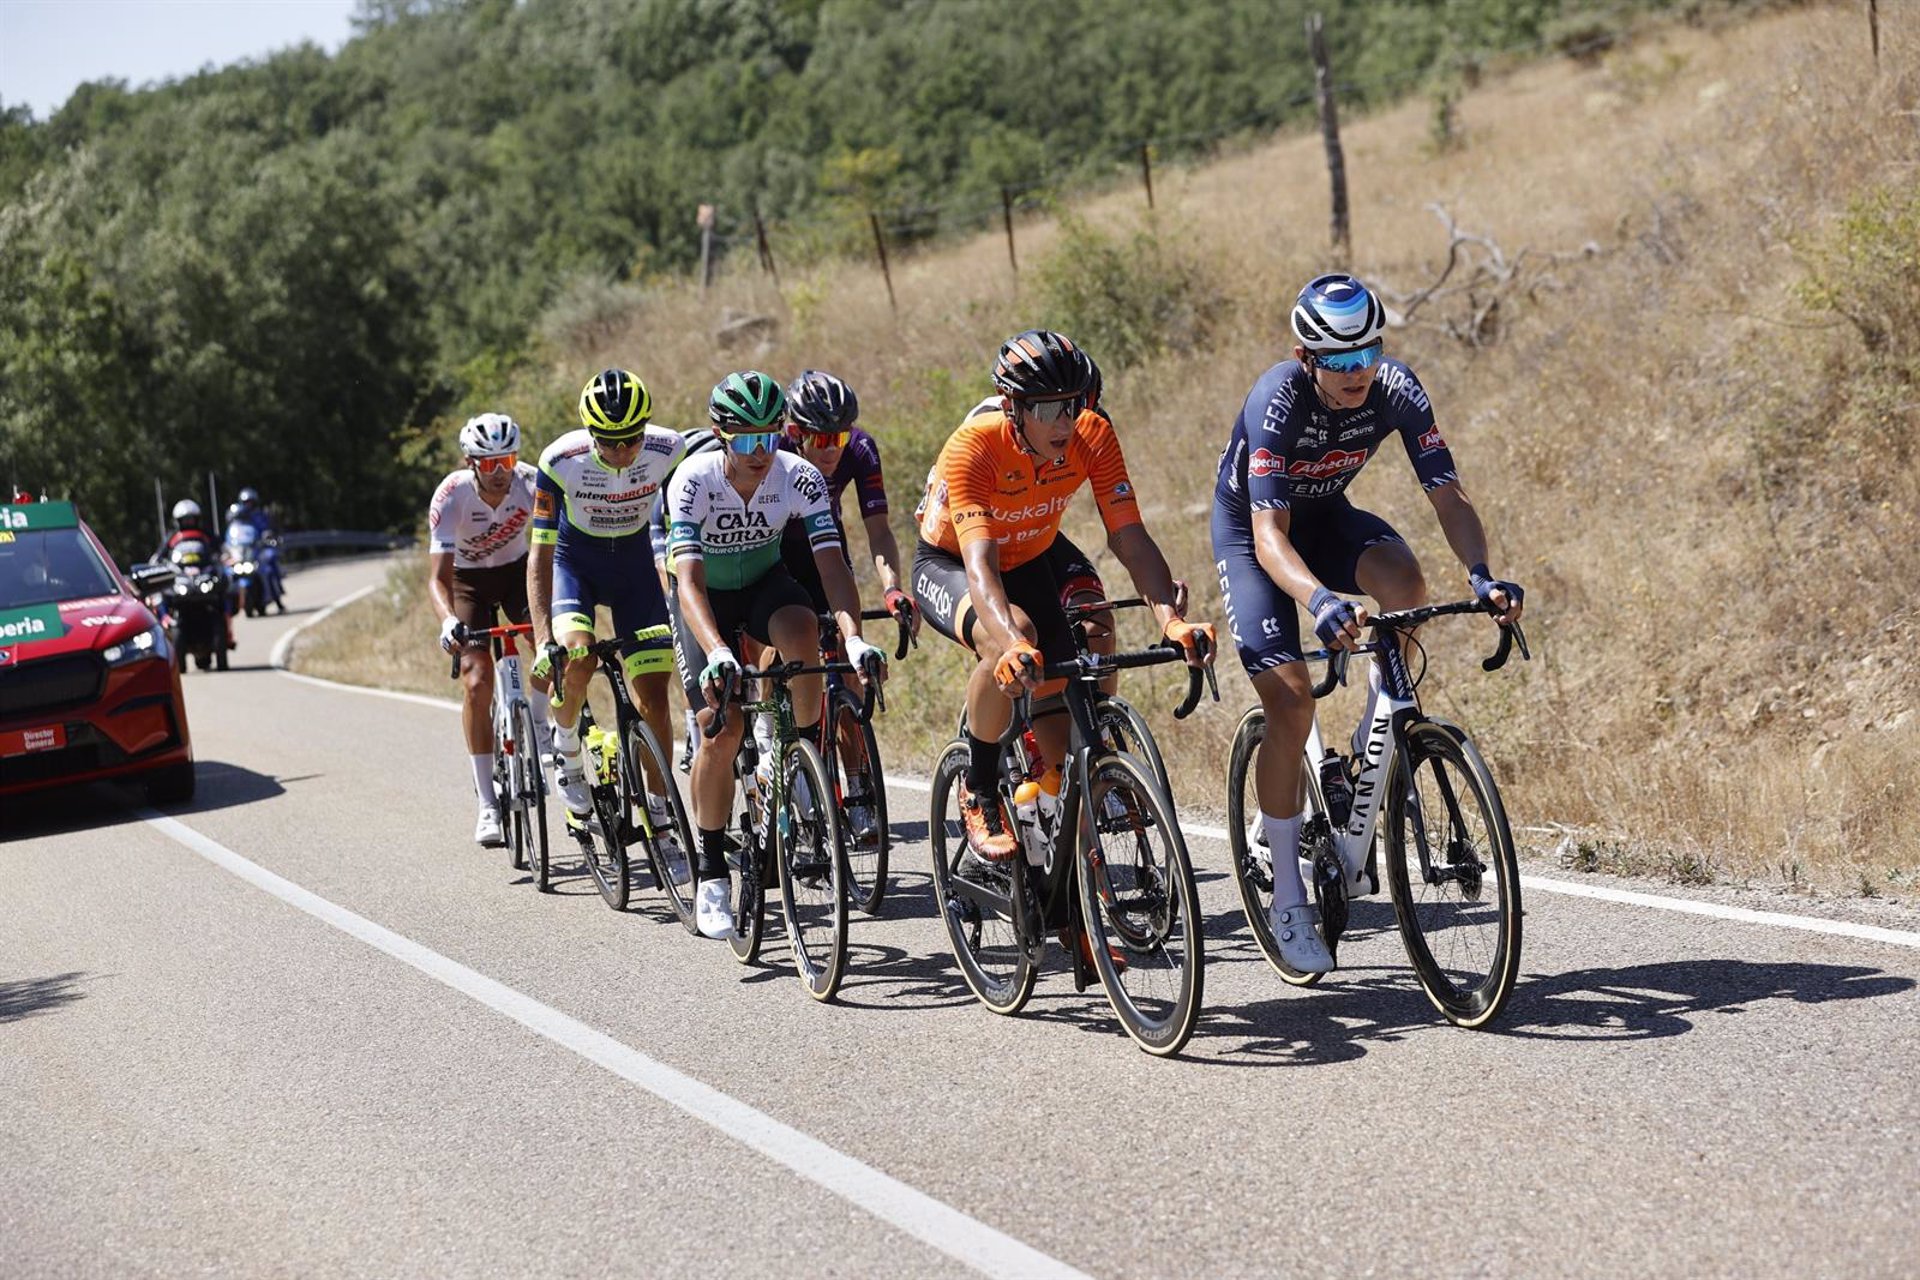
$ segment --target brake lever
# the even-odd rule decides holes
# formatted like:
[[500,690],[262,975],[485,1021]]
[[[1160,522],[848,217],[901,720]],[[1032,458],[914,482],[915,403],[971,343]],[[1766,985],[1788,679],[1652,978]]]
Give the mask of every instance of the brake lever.
[[728,674],[721,687],[719,699],[709,723],[702,731],[704,739],[711,740],[718,736],[725,724],[729,703],[735,694],[740,677],[737,669]]

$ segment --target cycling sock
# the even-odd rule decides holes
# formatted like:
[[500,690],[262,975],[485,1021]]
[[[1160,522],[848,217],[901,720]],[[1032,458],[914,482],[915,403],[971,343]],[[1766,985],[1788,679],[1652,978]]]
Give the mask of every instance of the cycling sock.
[[997,786],[1000,768],[1000,748],[997,742],[982,740],[968,733],[970,756],[966,779],[969,791],[976,795],[990,795]]
[[1307,891],[1299,870],[1299,841],[1303,815],[1297,814],[1289,818],[1274,817],[1263,812],[1261,817],[1271,855],[1273,878],[1273,905],[1282,909],[1303,905],[1308,901]]
[[699,848],[695,871],[696,877],[701,880],[726,879],[728,872],[725,856],[725,831],[700,828],[698,832]]
[[547,730],[551,727],[548,696],[532,689],[529,701],[530,710],[536,729]]
[[564,726],[555,722],[553,732],[553,745],[556,751],[563,756],[570,758],[578,757],[580,750],[580,742],[576,726]]
[[478,800],[482,807],[490,809],[498,809],[498,803],[493,780],[493,758],[490,752],[486,754],[475,754],[470,757]]

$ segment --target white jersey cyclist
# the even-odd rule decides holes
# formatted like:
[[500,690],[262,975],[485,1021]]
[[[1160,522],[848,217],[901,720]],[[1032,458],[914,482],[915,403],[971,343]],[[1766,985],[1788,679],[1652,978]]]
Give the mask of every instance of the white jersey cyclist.
[[691,458],[675,473],[667,494],[668,554],[670,568],[691,560],[703,560],[708,589],[728,591],[749,587],[781,563],[782,534],[790,520],[800,520],[812,551],[841,548],[842,542],[821,471],[795,454],[776,452],[769,471],[750,499],[742,497],[725,476],[725,451],[714,451]]
[[591,433],[582,428],[567,433],[552,442],[540,456],[533,541],[553,544],[582,533],[604,540],[644,532],[656,498],[667,477],[686,450],[679,432],[649,424],[644,430],[643,443],[633,463],[617,470],[609,469],[594,453]]
[[430,551],[435,554],[451,553],[456,570],[495,568],[515,563],[527,555],[534,505],[535,467],[517,462],[509,492],[497,507],[489,505],[478,491],[470,467],[452,472],[440,482],[429,505],[428,520]]

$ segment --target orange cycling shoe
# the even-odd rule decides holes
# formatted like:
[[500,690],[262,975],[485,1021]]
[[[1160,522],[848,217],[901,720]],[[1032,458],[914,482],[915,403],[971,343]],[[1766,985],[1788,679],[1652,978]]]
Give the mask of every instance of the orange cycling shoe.
[[989,862],[1002,862],[1010,860],[1018,854],[1018,844],[1010,831],[998,796],[990,793],[984,797],[975,795],[962,778],[957,785],[963,829],[970,849],[977,857]]
[[[1076,931],[1062,928],[1056,936],[1063,947],[1071,947],[1075,944],[1069,940],[1069,933],[1077,933],[1077,944],[1080,958],[1089,969],[1097,973],[1090,934],[1083,929]],[[1107,949],[1109,957],[1116,972],[1123,973],[1129,968],[1128,962],[1118,947],[1108,944]]]

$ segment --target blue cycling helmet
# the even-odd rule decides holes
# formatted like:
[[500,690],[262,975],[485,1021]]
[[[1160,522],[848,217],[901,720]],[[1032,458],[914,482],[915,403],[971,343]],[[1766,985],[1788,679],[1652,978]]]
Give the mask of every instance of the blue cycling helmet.
[[1316,277],[1301,290],[1292,312],[1291,324],[1294,335],[1307,351],[1319,353],[1341,352],[1366,347],[1382,338],[1386,325],[1385,309],[1375,294],[1351,274],[1335,273]]

